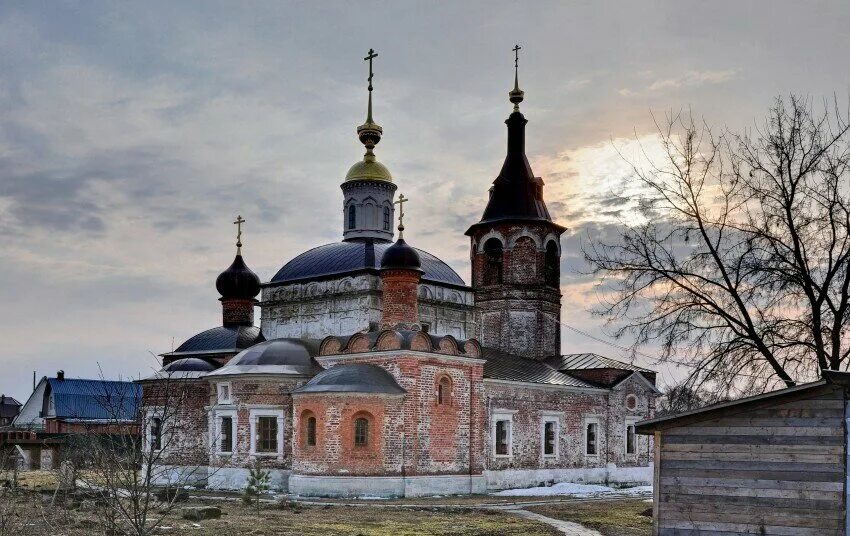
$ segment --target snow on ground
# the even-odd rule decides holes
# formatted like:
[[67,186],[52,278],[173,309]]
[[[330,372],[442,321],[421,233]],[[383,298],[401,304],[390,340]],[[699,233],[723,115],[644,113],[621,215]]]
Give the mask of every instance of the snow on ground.
[[642,495],[652,492],[652,486],[639,486],[628,488],[616,488],[600,485],[569,483],[556,483],[552,486],[528,488],[510,489],[492,493],[495,496],[523,496],[530,497],[567,495],[584,497],[591,496],[604,496],[609,494],[618,496],[629,495]]

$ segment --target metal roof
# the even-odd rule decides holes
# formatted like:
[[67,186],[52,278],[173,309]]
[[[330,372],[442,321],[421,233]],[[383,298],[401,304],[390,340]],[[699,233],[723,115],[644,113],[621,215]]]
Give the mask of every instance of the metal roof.
[[244,350],[235,356],[223,367],[207,375],[210,376],[222,376],[244,374],[279,374],[312,375],[321,369],[313,358],[319,353],[319,341],[310,339],[288,338],[281,338],[262,342]]
[[405,394],[405,390],[399,386],[391,374],[379,366],[370,364],[341,364],[332,367],[320,373],[314,377],[305,385],[297,389],[292,393],[315,393],[338,392],[389,394]]
[[546,359],[546,363],[552,367],[560,371],[582,369],[612,369],[654,373],[655,371],[637,366],[632,364],[616,360],[592,353],[582,353],[578,354],[569,354],[558,356],[554,356]]
[[538,361],[510,354],[491,348],[483,348],[483,355],[486,360],[484,364],[484,377],[491,379],[564,386],[582,388],[595,389],[599,388],[566,374],[560,372],[543,362]]
[[13,397],[4,395],[0,404],[0,417],[5,418],[9,418],[14,417],[17,415],[22,404]]
[[[284,265],[271,280],[270,284],[276,284],[363,272],[379,273],[380,260],[392,242],[370,239],[355,239],[341,242],[328,244],[311,249],[297,256]],[[419,255],[423,272],[422,280],[427,281],[465,287],[465,282],[452,268],[435,256],[418,248],[414,248]]]
[[161,355],[174,355],[217,352],[237,352],[265,340],[259,327],[253,326],[218,326],[195,335],[183,342],[175,351]]
[[110,421],[135,421],[142,396],[142,387],[134,382],[83,379],[66,379],[48,378],[48,395],[52,396],[56,419],[64,419]]

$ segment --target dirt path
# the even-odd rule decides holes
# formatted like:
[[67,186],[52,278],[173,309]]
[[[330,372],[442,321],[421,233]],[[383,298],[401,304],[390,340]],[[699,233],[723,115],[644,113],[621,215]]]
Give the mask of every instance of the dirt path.
[[603,536],[602,534],[594,530],[585,527],[579,524],[560,520],[552,518],[536,513],[520,509],[505,509],[504,511],[524,518],[530,520],[547,524],[560,531],[564,534],[570,536]]

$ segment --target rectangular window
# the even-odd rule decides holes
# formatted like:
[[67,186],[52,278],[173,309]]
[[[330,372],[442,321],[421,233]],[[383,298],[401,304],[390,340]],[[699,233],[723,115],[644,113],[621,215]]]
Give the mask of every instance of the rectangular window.
[[585,451],[586,455],[598,455],[598,424],[594,422],[586,423],[586,432]]
[[219,426],[220,432],[220,452],[227,453],[232,453],[234,450],[233,423],[233,418],[229,416],[225,417],[221,417]]
[[557,421],[546,421],[544,423],[543,444],[545,456],[554,456],[558,453],[556,449],[557,443]]
[[257,452],[269,453],[278,451],[278,422],[276,417],[272,416],[261,416],[257,418]]
[[231,389],[229,383],[217,384],[218,402],[221,403],[231,403]]
[[151,449],[155,451],[162,450],[162,419],[159,417],[152,417],[150,423],[150,437]]
[[511,421],[507,420],[497,420],[495,427],[495,451],[496,455],[502,455],[506,456],[510,454],[510,429]]
[[636,454],[636,440],[635,427],[633,423],[626,424],[625,439],[625,444],[626,454]]
[[384,230],[390,230],[391,225],[390,216],[390,211],[389,207],[384,207],[383,220],[384,220],[383,225]]

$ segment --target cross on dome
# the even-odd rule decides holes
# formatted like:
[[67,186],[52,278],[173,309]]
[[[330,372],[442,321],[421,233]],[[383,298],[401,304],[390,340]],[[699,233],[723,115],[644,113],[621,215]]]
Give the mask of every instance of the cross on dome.
[[233,224],[237,225],[237,254],[241,254],[241,249],[242,245],[241,240],[242,232],[241,228],[242,224],[247,221],[241,217],[243,216],[238,215],[236,221],[233,222]]
[[406,198],[400,192],[398,200],[393,202],[393,204],[399,204],[399,223],[398,227],[399,233],[399,239],[403,239],[403,232],[405,228],[403,224],[403,219],[404,215],[403,208],[403,204],[410,199]]

